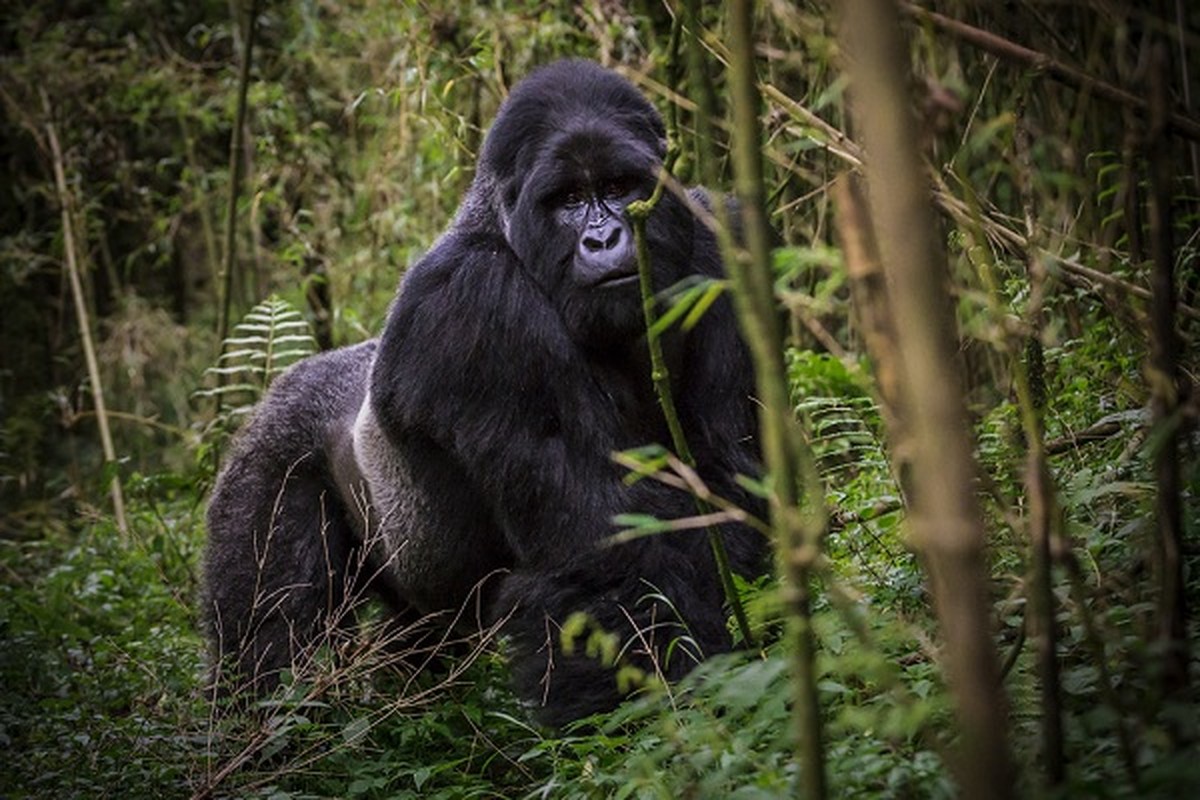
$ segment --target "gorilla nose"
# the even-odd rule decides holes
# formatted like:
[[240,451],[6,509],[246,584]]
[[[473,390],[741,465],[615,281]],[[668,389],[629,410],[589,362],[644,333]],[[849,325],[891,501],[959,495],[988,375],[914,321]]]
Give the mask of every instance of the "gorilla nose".
[[579,239],[575,263],[578,281],[586,285],[597,285],[625,279],[637,274],[632,239],[622,220],[615,218],[610,218],[586,227]]
[[592,254],[596,254],[615,249],[621,243],[622,233],[622,227],[610,220],[585,232],[582,239],[582,244],[586,251]]

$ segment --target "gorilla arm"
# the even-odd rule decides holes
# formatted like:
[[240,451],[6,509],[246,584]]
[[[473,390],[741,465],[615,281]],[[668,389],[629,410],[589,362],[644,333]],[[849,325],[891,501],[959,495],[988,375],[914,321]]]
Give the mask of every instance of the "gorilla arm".
[[495,521],[517,567],[537,568],[562,563],[612,532],[611,517],[627,505],[619,471],[608,458],[615,445],[616,411],[567,335],[557,311],[523,273],[505,241],[497,236],[459,231],[446,236],[423,261],[410,271],[383,335],[371,379],[371,406],[390,443],[403,451],[419,438],[432,442],[456,465],[478,504]]

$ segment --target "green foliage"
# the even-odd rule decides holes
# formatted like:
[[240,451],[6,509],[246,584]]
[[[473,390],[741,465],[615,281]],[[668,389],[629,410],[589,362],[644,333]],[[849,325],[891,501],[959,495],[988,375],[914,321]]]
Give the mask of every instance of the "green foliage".
[[659,336],[677,323],[685,332],[695,326],[715,301],[725,294],[728,288],[727,281],[697,276],[684,281],[668,290],[667,309],[659,315],[649,330],[650,336]]
[[[625,797],[722,797],[777,798],[794,796],[795,766],[788,756],[792,734],[788,703],[788,666],[786,654],[776,648],[763,658],[741,653],[709,660],[667,694],[651,693],[601,721],[600,733],[541,739],[520,757],[521,764],[547,767],[553,777],[525,795],[576,798]],[[834,616],[823,616],[822,640],[835,643],[821,662],[821,701],[834,726],[829,768],[835,796],[952,797],[940,759],[928,746],[936,741],[935,724],[945,718],[944,700],[928,677],[914,682],[925,687],[925,697],[879,692],[880,683],[896,677],[892,665],[881,653],[864,659],[853,634],[838,624]],[[932,666],[925,661],[908,668],[916,675],[932,675]],[[913,646],[911,642],[894,642],[897,651]]]
[[70,537],[20,543],[0,540],[0,556],[11,572],[0,587],[0,736],[7,754],[0,767],[0,795],[28,797],[183,795],[187,792],[195,760],[203,749],[206,708],[198,687],[201,648],[194,620],[193,572],[200,539],[192,484],[178,484],[179,495],[171,500],[166,478],[156,481],[154,505],[138,505],[131,516],[134,538],[123,545],[111,523],[99,522]]
[[870,583],[874,600],[888,606],[918,610],[924,603],[921,574],[913,556],[903,542],[902,519],[903,502],[882,440],[883,426],[877,406],[868,392],[869,380],[864,371],[829,355],[792,349],[789,354],[789,372],[797,415],[804,422],[826,491],[826,503],[833,511],[833,524],[824,546],[836,572]]
[[404,708],[391,702],[414,685],[408,679],[376,674],[376,693],[335,692],[318,701],[294,702],[285,696],[268,704],[269,714],[256,723],[236,715],[218,716],[215,744],[207,770],[211,776],[249,747],[251,758],[216,789],[246,797],[325,797],[414,798],[501,797],[515,795],[529,778],[529,770],[515,767],[513,755],[537,734],[519,718],[524,715],[504,688],[502,663],[493,655],[479,660],[452,685],[447,686],[436,668],[416,679],[422,687],[443,686],[435,698]]

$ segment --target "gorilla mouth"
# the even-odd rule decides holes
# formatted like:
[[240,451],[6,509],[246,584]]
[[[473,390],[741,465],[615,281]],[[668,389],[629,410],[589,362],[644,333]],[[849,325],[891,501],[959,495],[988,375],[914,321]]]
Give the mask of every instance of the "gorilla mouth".
[[640,276],[635,272],[620,272],[607,274],[594,282],[593,286],[597,288],[607,288],[627,285],[636,282]]

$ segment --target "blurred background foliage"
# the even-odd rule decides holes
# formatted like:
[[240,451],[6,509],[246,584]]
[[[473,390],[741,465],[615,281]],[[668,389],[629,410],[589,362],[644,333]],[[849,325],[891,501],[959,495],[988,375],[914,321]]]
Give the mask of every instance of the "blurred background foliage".
[[[535,729],[504,688],[503,658],[488,650],[465,676],[422,678],[433,691],[402,703],[412,686],[381,669],[361,671],[318,700],[286,693],[263,721],[209,706],[201,688],[202,646],[194,630],[203,506],[225,423],[212,400],[219,290],[242,25],[238,0],[13,0],[0,19],[0,565],[0,796],[142,796],[587,797],[782,797],[793,790],[785,663],[779,647],[707,663],[683,688],[627,706],[589,728],[558,735]],[[912,90],[949,253],[988,524],[996,620],[1023,796],[1175,797],[1200,785],[1195,690],[1163,696],[1154,641],[1154,449],[1162,436],[1149,417],[1145,115],[996,58],[910,15]],[[666,74],[674,3],[651,0],[440,2],[260,0],[251,66],[233,303],[235,321],[268,299],[302,314],[320,348],[356,343],[377,333],[403,273],[447,225],[467,184],[485,128],[508,89],[535,65],[563,56],[585,56],[622,70],[679,124],[682,178],[693,170],[691,115],[698,87]],[[769,0],[756,14],[769,205],[784,246],[776,253],[777,293],[789,319],[789,371],[796,407],[817,453],[833,515],[817,606],[822,700],[832,796],[941,797],[954,791],[942,754],[953,737],[923,576],[903,534],[903,506],[832,223],[831,181],[858,161],[830,5]],[[1143,39],[1163,32],[1172,43],[1172,95],[1180,110],[1200,86],[1200,7],[1182,3],[939,0],[922,4],[1122,87],[1144,83]],[[1028,329],[1030,251],[1049,272],[1036,370],[1066,546],[1055,574],[1069,782],[1052,792],[1040,781],[1039,698],[1024,614],[1028,553],[1023,442],[1010,359]],[[1198,363],[1198,144],[1170,139],[1183,384],[1193,387]],[[63,259],[63,233],[45,128],[51,121],[62,141],[72,216],[119,462],[105,467]],[[1197,439],[1187,432],[1181,449],[1188,605],[1197,609]],[[727,30],[719,3],[703,8],[712,87],[724,108]],[[743,587],[760,631],[777,631],[782,613],[771,583]],[[116,474],[129,497],[132,536],[121,539],[108,514],[106,486]],[[1179,412],[1185,431],[1194,430],[1195,396]],[[1026,151],[1015,140],[1020,124],[1032,134]]]

